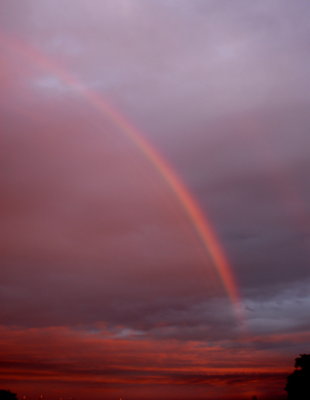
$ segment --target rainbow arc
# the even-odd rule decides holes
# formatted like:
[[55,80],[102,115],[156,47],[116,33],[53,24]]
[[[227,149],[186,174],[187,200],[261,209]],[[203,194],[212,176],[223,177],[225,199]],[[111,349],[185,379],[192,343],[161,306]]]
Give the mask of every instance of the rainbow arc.
[[53,74],[68,86],[73,89],[89,104],[98,111],[107,117],[126,135],[130,138],[154,167],[166,182],[174,193],[195,229],[206,251],[212,260],[229,298],[233,306],[234,311],[240,323],[244,323],[243,307],[237,284],[230,265],[223,249],[210,223],[198,204],[196,200],[176,173],[168,163],[150,143],[144,137],[134,125],[118,111],[109,104],[103,97],[93,90],[90,89],[64,69],[32,47],[25,43],[7,38],[1,35],[0,40],[5,45],[21,54],[28,60],[40,68]]

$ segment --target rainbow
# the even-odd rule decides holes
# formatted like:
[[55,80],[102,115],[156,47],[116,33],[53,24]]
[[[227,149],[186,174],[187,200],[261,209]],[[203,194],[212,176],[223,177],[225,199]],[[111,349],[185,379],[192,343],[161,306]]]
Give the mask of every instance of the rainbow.
[[22,42],[10,39],[0,34],[0,41],[8,47],[21,54],[37,66],[55,75],[69,87],[73,89],[93,107],[111,119],[116,126],[125,134],[130,138],[145,156],[153,165],[169,186],[185,211],[194,227],[205,249],[211,258],[232,304],[236,316],[241,323],[244,320],[242,303],[238,288],[229,263],[221,245],[212,227],[193,196],[186,187],[182,181],[168,164],[148,141],[143,136],[134,125],[119,112],[104,100],[104,98],[96,92],[88,88],[81,82],[71,75],[65,69],[61,68],[34,48]]

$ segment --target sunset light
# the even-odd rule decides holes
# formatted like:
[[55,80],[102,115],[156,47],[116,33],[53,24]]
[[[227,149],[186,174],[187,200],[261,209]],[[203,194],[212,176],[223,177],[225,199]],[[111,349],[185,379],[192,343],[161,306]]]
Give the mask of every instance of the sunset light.
[[306,383],[310,373],[309,221],[310,187],[308,178],[310,142],[309,89],[309,1],[263,0],[259,2],[240,0],[2,0],[0,7],[1,87],[1,167],[0,370],[0,400],[284,400],[310,390]]

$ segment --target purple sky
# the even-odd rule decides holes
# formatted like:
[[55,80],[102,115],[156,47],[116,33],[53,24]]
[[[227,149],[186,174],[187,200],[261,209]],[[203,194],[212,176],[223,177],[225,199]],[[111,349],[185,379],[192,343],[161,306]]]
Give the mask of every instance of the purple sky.
[[[57,354],[61,354],[57,339],[65,343],[69,331],[77,350],[86,354],[91,347],[89,340],[113,341],[111,354],[117,358],[117,340],[124,340],[132,361],[126,359],[126,352],[122,347],[119,365],[132,366],[146,374],[142,359],[151,360],[149,348],[157,354],[157,346],[168,354],[184,351],[184,360],[174,362],[170,370],[186,383],[183,374],[222,369],[223,383],[213,384],[210,396],[229,398],[227,376],[239,361],[245,371],[266,367],[272,378],[274,369],[289,370],[294,357],[309,350],[310,325],[309,306],[310,184],[308,174],[310,167],[310,72],[310,4],[308,0],[212,0],[2,0],[0,8],[1,81],[1,223],[0,320],[4,338],[0,350],[4,355],[2,385],[33,393],[26,371],[39,371],[43,364],[61,366],[63,361],[34,345],[49,336]],[[245,309],[246,335],[235,319],[226,293],[188,218],[172,191],[152,164],[109,117],[100,113],[50,68],[45,68],[25,53],[25,49],[33,49],[102,97],[128,119],[172,167],[196,199],[214,229],[231,264]],[[158,389],[163,398],[175,398],[181,390],[171,381]],[[220,367],[198,353],[199,346],[207,352],[217,348]],[[200,382],[195,389],[197,398],[208,396],[208,387]],[[263,383],[253,391],[244,389],[244,396],[268,393]],[[66,374],[73,376],[77,362],[69,351],[70,365]],[[130,396],[145,396],[143,389],[135,382]],[[45,388],[39,378],[32,385],[54,393],[48,380]],[[102,398],[115,398],[114,385],[111,392],[100,387]],[[18,379],[9,378],[22,362],[24,371]],[[90,351],[87,365],[102,365]],[[66,373],[59,367],[58,381],[64,385]],[[168,371],[167,363],[158,360],[156,369]],[[84,332],[85,342],[76,339],[75,332]],[[156,378],[147,375],[148,384],[156,386]],[[32,343],[31,351],[21,345],[28,340]],[[9,349],[19,349],[19,358]],[[225,355],[231,351],[231,361]]]

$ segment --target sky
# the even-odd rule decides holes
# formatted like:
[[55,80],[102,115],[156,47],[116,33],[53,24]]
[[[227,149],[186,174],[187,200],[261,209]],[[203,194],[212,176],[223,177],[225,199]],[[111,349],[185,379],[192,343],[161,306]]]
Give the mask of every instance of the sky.
[[197,400],[284,399],[286,377],[293,369],[295,356],[310,351],[310,274],[309,265],[310,231],[310,133],[310,52],[310,2],[306,0],[39,0],[2,0],[0,5],[1,167],[0,372],[0,388],[13,390],[22,399],[45,399],[108,400]]

